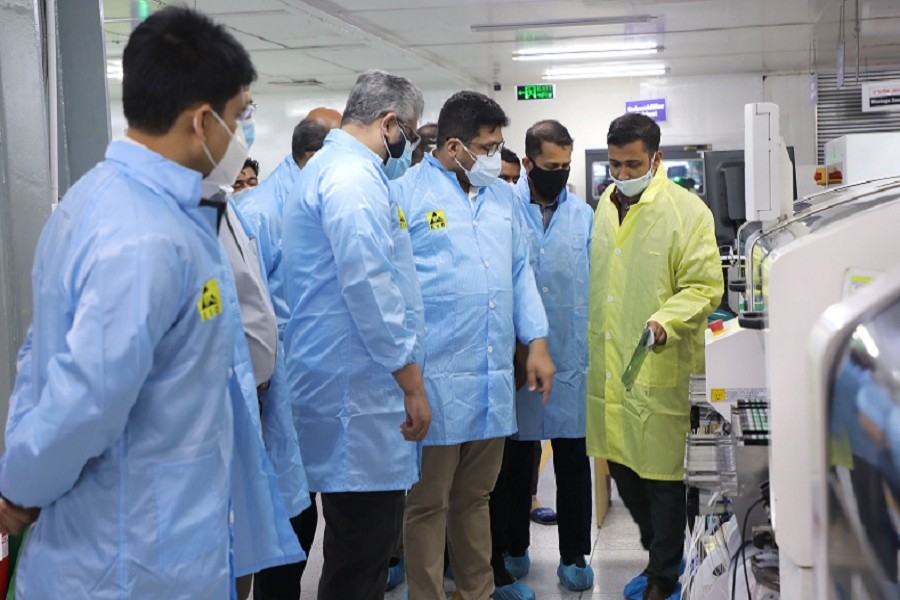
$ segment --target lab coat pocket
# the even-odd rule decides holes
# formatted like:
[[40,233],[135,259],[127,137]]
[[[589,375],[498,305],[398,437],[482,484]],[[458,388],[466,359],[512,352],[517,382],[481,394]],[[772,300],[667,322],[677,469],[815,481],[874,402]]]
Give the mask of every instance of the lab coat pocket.
[[651,351],[647,357],[638,375],[636,383],[647,387],[666,388],[675,386],[678,372],[678,349],[674,347]]
[[199,557],[211,551],[220,549],[227,541],[226,531],[227,507],[223,499],[223,491],[227,484],[225,466],[221,464],[218,453],[214,452],[194,459],[160,464],[154,467],[154,489],[156,504],[157,536],[159,541],[158,556],[159,567],[171,568]]

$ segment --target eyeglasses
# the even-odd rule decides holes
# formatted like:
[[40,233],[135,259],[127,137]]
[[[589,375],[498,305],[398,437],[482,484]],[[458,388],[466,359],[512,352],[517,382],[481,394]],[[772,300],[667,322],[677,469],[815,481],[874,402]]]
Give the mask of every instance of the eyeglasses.
[[239,120],[244,121],[251,119],[255,114],[259,106],[254,102],[252,101],[244,107],[238,117]]
[[[419,145],[422,141],[421,137],[413,130],[408,128],[404,122],[398,118],[397,120],[403,134],[405,136],[411,147],[411,150],[415,150]],[[410,131],[407,134],[407,128]]]
[[505,141],[497,142],[492,144],[486,145],[481,143],[475,142],[471,142],[468,144],[463,143],[462,140],[458,140],[465,146],[473,146],[480,149],[485,152],[485,155],[489,157],[493,157],[496,153],[501,152],[505,145]]

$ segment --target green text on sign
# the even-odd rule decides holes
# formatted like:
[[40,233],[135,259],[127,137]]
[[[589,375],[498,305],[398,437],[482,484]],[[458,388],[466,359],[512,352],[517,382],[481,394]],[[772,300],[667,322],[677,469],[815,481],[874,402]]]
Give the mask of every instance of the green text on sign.
[[541,100],[554,99],[555,95],[555,84],[537,84],[533,85],[517,85],[517,100]]

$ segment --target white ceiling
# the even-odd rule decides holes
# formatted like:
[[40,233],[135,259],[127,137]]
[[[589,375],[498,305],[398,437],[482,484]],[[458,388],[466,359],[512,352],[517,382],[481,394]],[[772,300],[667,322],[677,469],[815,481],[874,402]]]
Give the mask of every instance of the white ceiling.
[[[627,41],[652,41],[663,48],[660,53],[645,60],[665,63],[670,76],[748,73],[766,74],[810,71],[815,46],[815,69],[835,69],[841,0],[195,0],[192,4],[226,25],[251,53],[260,76],[255,91],[300,93],[348,90],[361,70],[379,68],[407,76],[423,89],[486,86],[495,81],[508,84],[540,82],[545,69],[558,63],[512,61],[512,52],[533,46],[581,43],[619,43]],[[858,0],[860,19],[860,61],[863,72],[867,66],[900,65],[900,0]],[[145,7],[152,11],[176,0],[104,0],[106,41],[109,59],[120,57],[128,35]],[[854,32],[857,0],[846,0],[846,62],[849,73],[855,69],[857,41]],[[611,25],[544,26],[549,22],[617,17],[638,18],[650,16],[649,22]],[[472,31],[474,25],[519,24],[506,30]],[[315,79],[313,86],[296,83]]]

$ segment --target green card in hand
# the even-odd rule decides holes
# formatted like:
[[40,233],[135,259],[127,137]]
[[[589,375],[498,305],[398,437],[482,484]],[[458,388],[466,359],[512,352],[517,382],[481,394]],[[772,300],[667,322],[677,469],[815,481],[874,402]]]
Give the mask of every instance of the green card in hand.
[[627,392],[632,389],[642,365],[646,357],[650,352],[655,341],[652,331],[649,326],[645,326],[638,343],[626,368],[621,380]]

